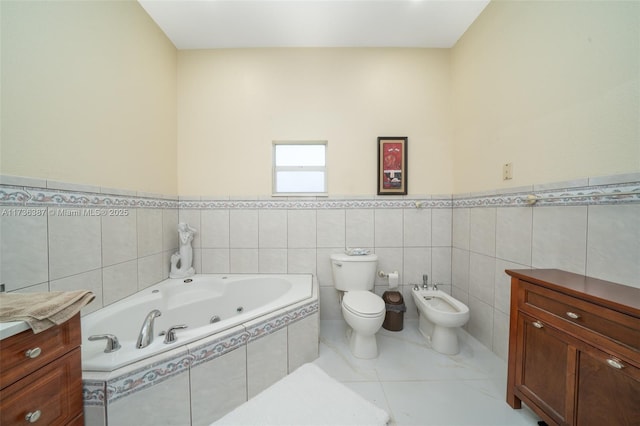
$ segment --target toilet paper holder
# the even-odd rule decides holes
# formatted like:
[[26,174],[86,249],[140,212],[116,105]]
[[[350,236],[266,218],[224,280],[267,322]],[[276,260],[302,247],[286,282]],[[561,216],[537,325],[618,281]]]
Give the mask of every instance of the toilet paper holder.
[[[389,277],[389,273],[385,273],[383,270],[379,270],[378,273],[377,273],[380,278],[387,278]],[[392,274],[394,274],[398,275],[398,271],[393,271]]]

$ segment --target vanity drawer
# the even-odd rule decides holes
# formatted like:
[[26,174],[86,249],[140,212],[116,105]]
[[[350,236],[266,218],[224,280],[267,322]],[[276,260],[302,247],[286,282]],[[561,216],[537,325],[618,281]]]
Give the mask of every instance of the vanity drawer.
[[41,367],[58,358],[81,344],[80,314],[78,314],[61,325],[52,327],[35,335],[30,329],[0,341],[0,372],[0,389],[3,389]]
[[45,425],[65,425],[72,421],[78,422],[82,417],[82,390],[81,359],[80,348],[76,349],[57,360],[9,386],[0,392],[0,425],[13,425],[35,423]]
[[563,323],[569,327],[577,325],[587,332],[596,333],[603,339],[603,343],[608,340],[627,347],[636,353],[640,351],[640,330],[638,326],[639,318],[612,310],[587,301],[578,299],[565,294],[526,282],[521,282],[522,302],[520,309],[526,312],[536,315],[541,311],[561,320],[557,325],[561,327]]

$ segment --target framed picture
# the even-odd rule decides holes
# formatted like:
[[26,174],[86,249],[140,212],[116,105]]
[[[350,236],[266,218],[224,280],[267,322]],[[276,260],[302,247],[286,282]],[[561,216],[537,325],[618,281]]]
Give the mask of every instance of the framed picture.
[[378,137],[378,184],[377,195],[407,195],[407,151],[408,137]]

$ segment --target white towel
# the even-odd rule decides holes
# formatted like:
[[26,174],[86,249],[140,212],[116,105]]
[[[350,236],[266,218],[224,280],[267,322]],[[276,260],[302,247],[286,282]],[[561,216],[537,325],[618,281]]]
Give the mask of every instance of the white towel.
[[390,419],[387,412],[377,407],[344,385],[329,376],[321,369],[314,364],[309,363],[302,366],[295,371],[235,409],[213,424],[217,426],[227,425],[232,426],[306,426],[310,425],[321,426],[335,425],[346,426],[365,426],[386,425]]

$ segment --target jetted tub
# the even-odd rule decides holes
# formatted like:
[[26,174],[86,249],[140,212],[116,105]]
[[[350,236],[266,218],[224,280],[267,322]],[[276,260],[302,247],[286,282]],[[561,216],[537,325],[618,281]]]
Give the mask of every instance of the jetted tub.
[[[97,311],[82,317],[82,357],[83,371],[112,371],[135,362],[204,338],[312,297],[312,275],[251,275],[237,274],[217,275],[198,275],[185,279],[168,279]],[[135,347],[141,327],[147,314],[155,308],[162,313],[154,321],[154,341],[142,350]],[[117,351],[105,354],[106,340],[88,341],[89,336],[111,334],[116,336],[121,346]],[[187,325],[186,329],[175,330],[177,340],[169,344],[163,343],[165,337],[158,334],[175,325]]]

